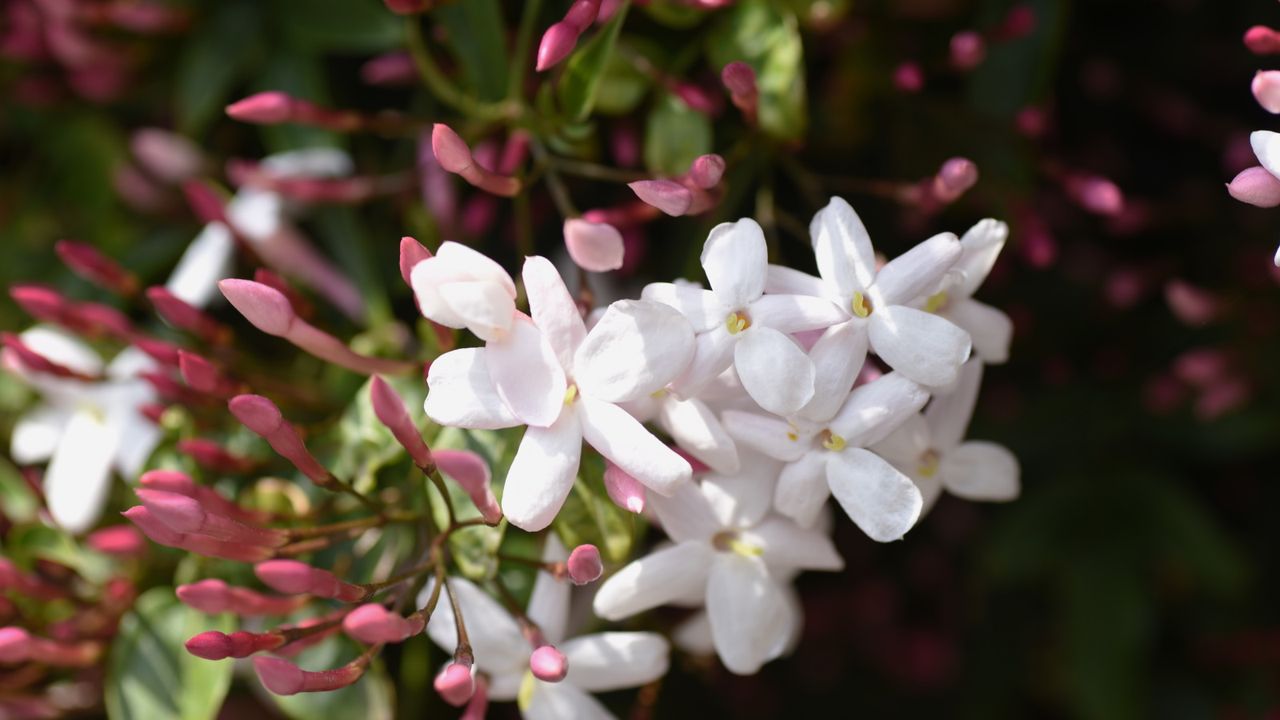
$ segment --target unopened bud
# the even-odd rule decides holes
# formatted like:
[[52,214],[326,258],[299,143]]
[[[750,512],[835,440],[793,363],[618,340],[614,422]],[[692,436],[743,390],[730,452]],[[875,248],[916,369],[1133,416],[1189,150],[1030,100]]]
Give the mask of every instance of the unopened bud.
[[1249,28],[1244,35],[1244,45],[1252,52],[1259,55],[1280,54],[1280,33],[1268,27],[1259,25]]
[[402,277],[406,285],[412,287],[411,274],[414,267],[421,262],[432,257],[432,252],[413,238],[405,235],[400,241],[399,267]]
[[693,203],[693,194],[688,188],[677,182],[669,180],[644,180],[632,182],[628,185],[640,200],[654,207],[671,216],[679,216],[687,214]]
[[274,336],[286,336],[297,316],[287,297],[277,289],[264,284],[248,280],[231,278],[219,281],[218,286],[224,296],[248,321],[261,331]]
[[453,480],[465,490],[487,524],[496,524],[502,517],[501,509],[490,487],[490,469],[481,456],[469,451],[440,449],[433,452],[433,458],[440,471]]
[[965,71],[974,69],[985,59],[986,45],[981,35],[973,31],[963,31],[953,36],[950,45],[950,56],[953,66],[960,70]]
[[924,88],[925,78],[923,71],[916,62],[904,62],[895,69],[893,76],[893,84],[899,91],[910,93],[918,93]]
[[1260,207],[1274,207],[1280,204],[1280,181],[1263,167],[1255,166],[1246,169],[1239,173],[1227,186],[1228,193],[1236,200]]
[[104,255],[95,248],[87,244],[66,240],[61,240],[55,244],[55,250],[64,263],[75,273],[90,283],[111,291],[127,295],[136,292],[138,286],[136,278],[117,263]]
[[271,692],[278,695],[292,695],[301,692],[327,692],[350,686],[360,679],[364,672],[365,662],[357,661],[337,669],[315,672],[303,670],[289,661],[269,656],[254,657],[254,669],[263,685]]
[[966,158],[957,157],[948,160],[942,165],[935,178],[933,187],[935,195],[943,202],[953,202],[965,193],[977,183],[979,175],[977,167],[972,161]]
[[227,106],[225,111],[229,117],[238,121],[257,124],[278,124],[291,121],[294,111],[295,100],[284,92],[268,91],[252,95]]
[[390,611],[380,603],[368,603],[357,608],[345,616],[342,625],[347,635],[363,643],[371,645],[382,643],[399,643],[422,631],[425,623],[418,617],[405,618]]
[[716,154],[708,154],[697,157],[691,165],[688,178],[698,187],[705,190],[711,189],[718,185],[723,175],[726,166],[724,158]]
[[390,430],[398,443],[404,447],[413,461],[422,469],[429,470],[433,465],[433,461],[431,451],[423,440],[419,430],[414,424],[402,399],[381,377],[374,375],[370,385],[370,396],[373,409],[380,422]]
[[365,596],[364,589],[341,580],[327,570],[319,569],[298,561],[290,560],[270,560],[255,565],[255,574],[268,586],[280,592],[292,594],[308,594],[313,596],[340,600],[344,602],[355,602]]
[[531,655],[529,665],[531,673],[538,679],[545,682],[554,683],[562,681],[568,672],[568,662],[564,655],[551,644],[545,644],[536,648]]
[[95,551],[106,554],[121,557],[131,557],[139,555],[145,549],[145,543],[141,534],[133,527],[126,525],[116,525],[109,527],[103,528],[92,533],[86,538],[86,544]]
[[1251,85],[1252,92],[1259,105],[1272,114],[1280,114],[1280,71],[1270,70],[1266,71],[1257,71]]
[[608,495],[615,504],[628,511],[637,514],[641,513],[645,506],[645,492],[644,487],[639,481],[611,462],[606,461],[606,468],[604,474],[604,483]]
[[568,557],[567,564],[568,574],[572,582],[576,585],[584,585],[596,581],[602,576],[604,569],[600,553],[596,546],[589,544],[576,546]]
[[460,707],[468,702],[476,691],[476,684],[472,671],[471,666],[456,662],[449,662],[436,676],[433,684],[437,692],[446,702],[455,707]]

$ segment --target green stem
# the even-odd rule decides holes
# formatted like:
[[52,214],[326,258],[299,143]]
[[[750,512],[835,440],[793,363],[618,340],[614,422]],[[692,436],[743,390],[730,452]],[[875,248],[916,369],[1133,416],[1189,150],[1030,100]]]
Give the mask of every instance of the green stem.
[[521,103],[517,101],[482,102],[464,93],[447,78],[432,58],[423,37],[420,21],[412,17],[406,20],[406,42],[417,69],[427,87],[439,100],[472,119],[487,121],[502,120],[514,120],[520,117],[524,111]]
[[513,101],[520,101],[523,95],[524,77],[528,64],[532,41],[532,37],[544,0],[525,0],[512,57],[509,66],[507,99]]

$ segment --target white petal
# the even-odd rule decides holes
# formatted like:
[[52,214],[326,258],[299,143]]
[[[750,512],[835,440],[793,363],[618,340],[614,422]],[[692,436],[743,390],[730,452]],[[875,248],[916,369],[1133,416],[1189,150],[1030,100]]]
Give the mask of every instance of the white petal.
[[779,645],[784,643],[789,628],[786,604],[780,589],[770,576],[763,559],[731,553],[719,553],[712,564],[707,585],[707,610],[717,653],[727,669],[736,674],[747,675],[757,672]]
[[640,686],[656,680],[666,674],[669,664],[669,646],[665,638],[653,632],[604,632],[576,638],[564,643],[560,648],[568,661],[568,674],[565,679],[566,683],[590,692],[604,692]]
[[1007,361],[1013,330],[1012,320],[1002,310],[968,298],[951,302],[940,315],[969,333],[975,354],[988,364],[1000,364]]
[[100,356],[89,346],[76,337],[64,331],[40,324],[24,331],[19,336],[21,342],[36,353],[53,362],[85,375],[97,375],[103,372],[103,363]]
[[781,332],[768,327],[753,327],[744,332],[735,349],[734,365],[745,390],[764,410],[783,416],[796,412],[812,399],[814,391],[814,367],[808,357],[795,342]]
[[733,364],[734,349],[741,335],[731,335],[722,322],[710,330],[698,334],[695,338],[694,354],[685,372],[672,383],[672,389],[681,396],[688,398],[699,394],[706,385],[710,383]]
[[815,423],[824,424],[834,416],[848,396],[856,378],[865,363],[868,341],[864,322],[845,322],[831,327],[819,338],[810,351],[809,355],[815,369],[815,389],[813,397],[798,414],[805,419]]
[[962,444],[944,454],[941,461],[939,473],[943,484],[950,493],[969,500],[988,501],[1006,501],[1015,499],[1019,493],[1019,465],[1015,456],[1006,448],[998,444],[982,441],[970,441]]
[[[559,644],[565,639],[569,615],[572,586],[562,579],[558,579],[549,573],[539,570],[536,575],[533,588],[526,609],[526,614],[542,631],[547,640],[554,644]],[[542,561],[548,563],[564,562],[569,557],[567,552],[554,532],[549,532],[542,556]]]
[[145,466],[152,453],[159,444],[163,436],[161,428],[142,414],[139,408],[154,398],[154,389],[143,380],[130,383],[121,383],[121,387],[114,388],[115,400],[107,406],[107,422],[116,436],[116,451],[113,464],[118,473],[129,482],[133,482]]
[[832,430],[845,439],[848,444],[857,447],[865,446],[880,441],[923,407],[929,396],[927,392],[917,384],[895,371],[854,389],[836,417],[831,422]]
[[724,528],[716,516],[710,503],[697,483],[685,483],[676,488],[670,496],[652,495],[647,499],[658,521],[666,535],[677,543],[692,542],[709,542],[714,534]]
[[820,278],[789,267],[770,264],[767,269],[765,292],[771,294],[787,294],[823,297],[827,295],[827,289]]
[[689,463],[656,438],[642,425],[617,405],[600,401],[585,395],[578,402],[581,415],[582,435],[586,442],[631,476],[659,494],[668,495],[680,484],[691,480],[692,470]]
[[911,471],[921,460],[923,454],[934,447],[928,425],[923,416],[919,414],[914,414],[903,422],[898,428],[876,443],[870,448],[877,454],[899,467]]
[[693,285],[670,283],[652,283],[644,287],[640,299],[659,302],[674,308],[684,315],[696,332],[703,332],[723,323],[727,315],[735,309],[723,306],[717,299],[715,293]]
[[658,421],[679,447],[710,467],[714,472],[730,474],[737,473],[740,467],[738,453],[735,443],[713,412],[700,400],[680,400],[668,394],[657,406]]
[[564,371],[546,338],[530,321],[518,316],[504,339],[486,343],[486,360],[495,389],[511,411],[524,422],[532,426],[549,426],[562,414],[567,386]]
[[617,720],[598,700],[569,682],[548,683],[533,678],[534,688],[519,706],[522,720],[563,720],[567,718],[586,720]]
[[909,475],[920,491],[922,496],[921,520],[930,511],[942,494],[943,486],[938,473],[928,477],[917,474]]
[[715,652],[709,619],[705,611],[700,611],[689,617],[677,627],[672,635],[673,642],[681,649],[691,654],[709,656]]
[[828,289],[828,295],[845,300],[850,299],[855,291],[866,290],[872,283],[875,275],[876,261],[869,235],[859,217],[850,205],[842,199],[833,197],[827,205],[815,215],[810,225],[810,232],[819,272]]
[[694,593],[706,586],[709,568],[714,552],[707,543],[699,542],[686,542],[656,551],[629,564],[607,579],[600,587],[593,601],[593,609],[598,616],[606,620],[616,621]]
[[457,317],[461,318],[469,330],[485,341],[500,339],[510,329],[516,312],[513,298],[506,294],[501,285],[486,281],[464,281],[445,284],[439,288],[440,296]]
[[414,292],[416,303],[424,317],[447,327],[460,328],[466,327],[465,319],[452,309],[441,294],[442,288],[458,280],[453,271],[437,256],[420,261],[410,272],[410,283]]
[[256,245],[267,241],[280,230],[284,220],[283,198],[275,192],[248,187],[241,187],[227,204],[225,210],[227,221],[242,235]]
[[940,450],[947,450],[956,446],[963,440],[972,416],[981,384],[983,369],[981,361],[975,359],[967,362],[962,366],[956,382],[944,393],[937,394],[924,415],[929,426],[933,448]]
[[233,236],[229,228],[221,222],[212,222],[207,224],[189,245],[172,272],[166,284],[167,289],[176,297],[196,307],[206,307],[212,299],[218,296],[217,282],[230,276],[232,258],[235,248]]
[[958,368],[969,356],[971,342],[967,333],[952,323],[936,315],[904,306],[878,307],[872,314],[869,326],[869,339],[872,350],[893,369],[922,384],[936,387],[950,384],[954,379]]
[[547,339],[566,371],[572,371],[574,354],[587,334],[579,309],[567,289],[562,278],[550,261],[540,256],[533,256],[526,259],[522,274],[529,303],[530,313],[534,322]]
[[50,513],[57,524],[74,534],[80,534],[92,528],[98,520],[110,490],[110,470],[113,457],[117,449],[117,436],[96,411],[86,408],[77,411],[68,422],[44,476],[44,492]]
[[763,558],[772,570],[801,569],[807,570],[838,571],[844,568],[844,564],[829,536],[814,529],[804,529],[789,519],[774,516],[765,520],[757,526],[742,532],[741,539],[747,543],[764,549]]
[[919,490],[910,479],[872,452],[856,448],[849,448],[833,455],[827,465],[828,481],[833,495],[856,525],[873,540],[885,542],[901,539],[917,520],[922,508],[922,498]]
[[485,350],[477,348],[466,348],[451,351],[437,358],[431,363],[427,378],[429,390],[424,405],[425,412],[434,422],[447,426],[471,429],[495,429],[512,427],[521,423],[498,394],[489,373]]
[[711,289],[722,304],[732,310],[743,309],[763,293],[767,268],[767,248],[762,229],[754,220],[747,218],[734,223],[723,223],[712,229],[705,243],[701,256],[701,264],[707,275]]
[[763,296],[750,304],[748,312],[753,324],[773,328],[787,334],[811,330],[823,329],[846,320],[849,316],[829,300],[821,297],[777,294]]
[[72,410],[56,405],[42,404],[19,417],[13,428],[10,445],[10,453],[14,462],[20,465],[28,465],[48,460],[54,453],[65,428],[72,416]]
[[778,512],[805,527],[812,527],[830,494],[826,474],[826,466],[829,454],[822,452],[809,452],[796,461],[786,465],[779,476],[774,493],[774,505]]
[[935,287],[960,256],[963,248],[953,233],[942,233],[922,242],[888,263],[877,274],[875,284],[880,300],[886,305],[897,305],[909,303]]
[[455,280],[469,279],[494,282],[501,285],[513,299],[516,295],[514,282],[508,273],[497,263],[483,254],[467,246],[456,242],[446,241],[440,247],[435,256],[451,269]]
[[775,417],[735,410],[726,410],[722,415],[722,422],[728,433],[738,441],[771,457],[787,462],[795,461],[804,455],[812,446],[812,436],[801,432],[785,421]]
[[623,402],[650,395],[664,387],[686,370],[694,354],[695,342],[692,328],[681,314],[669,306],[656,302],[641,300],[621,300],[611,304],[578,349],[574,361],[574,377],[583,393],[607,402]]
[[530,532],[542,530],[550,524],[562,506],[575,481],[581,454],[582,432],[577,413],[564,412],[556,423],[546,428],[530,426],[524,434],[506,477],[501,500],[503,513],[511,524]]
[[699,484],[702,494],[707,500],[721,527],[732,528],[750,527],[760,522],[772,508],[775,484],[784,464],[754,451],[745,451],[743,459],[744,465],[740,472],[730,476],[710,475],[703,478]]
[[311,147],[271,154],[262,160],[262,167],[275,175],[294,177],[339,177],[351,174],[354,170],[354,163],[346,152],[336,148],[318,147]]
[[960,279],[957,291],[961,297],[971,297],[987,277],[1006,241],[1008,234],[1008,226],[1003,222],[988,218],[980,221],[967,231],[961,239],[962,251],[961,257],[952,269],[952,274],[958,274]]
[[[470,581],[458,576],[450,576],[448,585],[456,595],[475,655],[476,665],[480,670],[496,675],[504,675],[527,665],[528,646],[515,619],[495,600]],[[447,652],[452,653],[457,645],[455,622],[450,601],[443,587],[438,602],[428,621],[427,633],[436,644]],[[416,607],[426,606],[435,583],[433,577],[418,595]]]
[[1250,136],[1251,146],[1261,165],[1274,176],[1280,179],[1280,133],[1268,131],[1253,131]]

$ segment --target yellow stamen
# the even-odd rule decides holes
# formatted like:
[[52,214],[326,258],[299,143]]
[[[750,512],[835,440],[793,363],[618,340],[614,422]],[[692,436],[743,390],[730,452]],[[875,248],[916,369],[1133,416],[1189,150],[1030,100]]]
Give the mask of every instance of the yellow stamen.
[[729,314],[726,318],[725,324],[726,328],[730,334],[737,334],[747,329],[751,326],[751,322],[748,316],[742,312],[735,311]]
[[798,434],[793,431],[787,431],[787,438],[793,442],[798,440]]
[[664,387],[658,390],[651,393],[651,398],[657,399],[661,399],[667,395],[667,391]]
[[930,296],[926,301],[924,308],[925,312],[935,313],[945,309],[949,300],[947,293],[943,291]]
[[860,318],[867,318],[874,309],[869,299],[861,292],[855,292],[851,304],[851,310],[854,315]]
[[576,400],[578,392],[576,384],[569,384],[564,395],[564,405],[571,405]]
[[763,553],[763,548],[748,543],[739,538],[738,534],[733,531],[722,531],[712,538],[712,543],[715,548],[723,552],[732,552],[745,557],[760,557]]
[[921,456],[917,469],[917,471],[923,478],[931,478],[938,472],[940,461],[939,455],[934,450],[930,449],[925,451]]
[[843,437],[828,430],[824,430],[821,436],[822,438],[821,444],[826,449],[832,451],[841,451],[847,446],[847,442]]
[[526,671],[523,676],[521,682],[517,695],[517,703],[518,707],[522,713],[526,712],[531,703],[533,693],[536,688],[535,678],[530,671]]

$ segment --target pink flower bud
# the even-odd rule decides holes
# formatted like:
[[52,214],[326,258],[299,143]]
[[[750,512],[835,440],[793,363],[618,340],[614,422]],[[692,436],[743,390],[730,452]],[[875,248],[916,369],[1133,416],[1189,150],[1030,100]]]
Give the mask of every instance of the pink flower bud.
[[0,629],[0,663],[13,664],[24,662],[28,659],[28,649],[31,644],[31,637],[24,629],[17,627],[5,627]]
[[98,530],[90,534],[86,539],[86,544],[97,552],[120,557],[133,557],[142,553],[145,548],[145,543],[140,533],[134,528],[127,525],[115,525]]
[[1241,171],[1227,186],[1228,193],[1235,199],[1259,207],[1274,207],[1280,204],[1280,181],[1263,167],[1255,166]]
[[1280,33],[1268,27],[1259,25],[1249,28],[1244,35],[1244,45],[1252,52],[1257,55],[1280,54]]
[[201,173],[204,163],[201,151],[193,142],[183,136],[156,128],[143,128],[133,134],[130,141],[130,146],[134,155],[144,168],[158,179],[171,183],[180,183]]
[[70,324],[80,327],[88,334],[96,336],[106,335],[127,341],[131,339],[134,333],[133,325],[124,314],[112,307],[98,303],[86,302],[72,306],[68,312]]
[[560,682],[566,676],[568,668],[568,662],[564,655],[551,644],[544,644],[535,649],[531,655],[529,666],[534,677],[545,682],[553,683]]
[[220,541],[209,537],[189,535],[175,531],[150,513],[145,506],[137,506],[127,510],[121,514],[131,521],[149,538],[156,543],[185,550],[202,555],[244,562],[259,562],[269,557],[274,553],[274,549],[264,546]]
[[563,20],[577,27],[582,32],[595,21],[599,12],[600,0],[575,0],[566,13]]
[[269,286],[254,281],[239,279],[225,279],[218,282],[219,288],[226,299],[254,326],[265,333],[276,336],[286,336],[297,316],[287,297],[281,292]]
[[645,180],[632,182],[628,185],[640,200],[654,207],[671,216],[679,216],[687,214],[693,202],[693,196],[691,191],[680,183],[669,180]]
[[328,692],[350,686],[360,679],[364,671],[365,663],[355,662],[337,669],[317,672],[306,671],[287,661],[276,657],[262,656],[253,658],[254,669],[263,685],[271,692],[278,695],[291,695],[301,692]]
[[225,111],[229,117],[238,121],[257,124],[277,124],[289,122],[293,118],[295,102],[293,98],[285,93],[276,91],[268,91],[255,94],[227,106]]
[[402,277],[406,285],[412,287],[411,274],[414,267],[420,262],[432,257],[432,253],[414,238],[406,236],[401,239],[400,245],[399,266]]
[[278,408],[267,398],[257,395],[240,395],[230,400],[228,406],[233,415],[248,428],[268,441],[275,452],[291,462],[305,475],[319,486],[326,487],[332,484],[332,476],[308,451],[293,426],[285,421]]
[[1165,299],[1175,317],[1186,325],[1193,326],[1206,325],[1218,317],[1220,310],[1220,304],[1217,298],[1209,292],[1178,279],[1168,281],[1165,287]]
[[433,452],[433,458],[436,465],[442,473],[450,478],[466,491],[486,522],[494,525],[502,518],[502,513],[490,486],[490,469],[483,459],[475,453],[468,451],[440,449]]
[[1005,17],[1000,29],[1000,37],[1005,40],[1013,40],[1028,36],[1034,31],[1037,25],[1037,19],[1034,8],[1029,3],[1017,5],[1011,8]]
[[69,305],[68,301],[55,290],[43,286],[30,284],[19,284],[10,287],[9,294],[16,304],[35,319],[47,322],[60,322],[64,314],[68,311]]
[[925,78],[923,71],[916,62],[904,62],[895,69],[893,75],[893,84],[898,90],[908,93],[918,93],[924,88]]
[[950,45],[950,55],[953,66],[962,71],[971,70],[981,64],[985,57],[986,49],[985,42],[979,33],[972,31],[963,31],[953,36]]
[[18,336],[11,333],[0,333],[0,343],[8,353],[10,353],[30,372],[47,374],[57,377],[84,380],[96,380],[97,378],[82,373],[55,362],[49,359],[32,349]]
[[188,204],[197,218],[203,222],[225,222],[225,197],[207,181],[197,180],[190,180],[182,184],[182,190]]
[[1197,400],[1194,409],[1197,417],[1204,421],[1210,421],[1218,418],[1245,405],[1250,400],[1250,389],[1248,383],[1238,378],[1225,378],[1214,383],[1203,392]]
[[381,377],[375,375],[372,379],[370,387],[371,404],[379,421],[391,431],[397,442],[404,447],[413,461],[421,468],[428,469],[433,466],[431,451],[423,440],[419,430],[414,424],[402,399]]
[[165,287],[155,286],[146,290],[146,295],[160,316],[172,326],[188,331],[211,343],[218,344],[224,343],[229,339],[230,333],[228,329],[199,309],[180,299]]
[[424,627],[424,621],[416,616],[408,619],[392,612],[380,603],[368,603],[357,608],[345,616],[342,625],[347,635],[363,643],[371,645],[381,643],[399,643],[422,631]]
[[1019,133],[1030,138],[1039,138],[1043,136],[1048,128],[1049,120],[1048,116],[1044,109],[1036,106],[1027,106],[1018,111],[1015,117],[1015,127]]
[[170,367],[178,367],[180,347],[166,341],[142,336],[138,336],[133,339],[133,345],[161,364]]
[[979,176],[977,166],[968,158],[956,157],[946,161],[939,170],[934,180],[933,186],[934,194],[943,202],[953,202],[961,196],[976,184]]
[[542,36],[537,53],[535,70],[541,72],[559,63],[572,53],[582,29],[564,21],[560,21],[550,26]]
[[1251,85],[1253,94],[1258,103],[1268,112],[1275,114],[1280,113],[1280,70],[1257,71]]
[[1084,209],[1095,214],[1112,217],[1118,215],[1124,210],[1125,202],[1122,191],[1114,183],[1107,179],[1099,176],[1084,176],[1071,179],[1067,184],[1068,190],[1077,200]]
[[367,85],[390,87],[411,85],[417,81],[417,72],[410,53],[397,51],[380,55],[366,62],[361,68],[361,78]]
[[385,6],[394,13],[404,15],[423,13],[431,7],[432,0],[384,0]]
[[225,397],[233,395],[239,391],[239,384],[222,375],[211,362],[199,355],[185,350],[178,351],[179,368],[183,378],[190,387],[199,392],[220,397]]
[[185,643],[186,648],[191,654],[203,659],[218,660],[229,658],[244,658],[258,652],[276,649],[284,644],[284,637],[277,633],[253,633],[242,631],[227,634],[217,631],[207,631],[194,636]]
[[476,689],[476,683],[470,666],[455,662],[449,662],[436,676],[433,684],[438,694],[449,704],[455,707],[460,707],[471,699]]
[[730,99],[733,104],[746,118],[749,123],[754,123],[757,117],[759,98],[756,76],[754,69],[745,62],[737,61],[727,64],[721,71],[721,80],[730,95]]
[[62,239],[55,244],[55,250],[64,263],[76,274],[92,284],[114,292],[127,295],[137,291],[138,284],[136,278],[114,261],[102,254],[95,248],[86,244]]
[[573,262],[585,270],[593,272],[604,272],[618,269],[622,266],[624,257],[624,246],[622,237],[616,228],[606,223],[595,223],[576,218],[566,220],[563,228],[566,248]]
[[136,490],[136,494],[150,513],[177,533],[209,536],[216,540],[247,545],[260,545],[270,547],[280,547],[288,542],[288,534],[278,530],[270,530],[252,527],[226,517],[207,512],[198,500],[187,495],[143,487]]
[[697,157],[691,165],[688,178],[698,187],[705,190],[711,189],[718,185],[723,175],[726,166],[724,158],[716,154],[708,154]]
[[434,154],[441,167],[450,173],[461,174],[475,165],[471,150],[463,139],[448,126],[442,123],[438,123],[433,126],[431,141]]
[[475,678],[475,692],[458,720],[483,720],[486,716],[488,704],[488,683],[483,674]]
[[193,584],[179,586],[175,591],[178,599],[188,606],[208,614],[230,612],[240,615],[282,615],[291,613],[306,603],[308,598],[304,596],[281,597],[264,595],[246,588],[230,586],[222,580],[214,579],[206,579]]
[[584,585],[596,581],[602,576],[604,569],[599,550],[596,546],[589,544],[576,546],[568,557],[567,564],[568,573],[571,580],[575,585]]
[[1188,384],[1202,387],[1207,386],[1225,377],[1229,369],[1229,358],[1224,351],[1214,348],[1199,348],[1184,352],[1177,357],[1173,364],[1173,374]]
[[604,482],[608,496],[615,504],[624,509],[636,514],[643,512],[645,505],[645,493],[644,486],[636,479],[611,462],[606,461],[606,468],[604,474]]
[[328,571],[313,567],[301,562],[292,560],[270,560],[255,565],[255,574],[266,584],[277,591],[292,594],[308,594],[313,596],[340,600],[344,602],[356,602],[366,595],[364,589],[341,580]]

